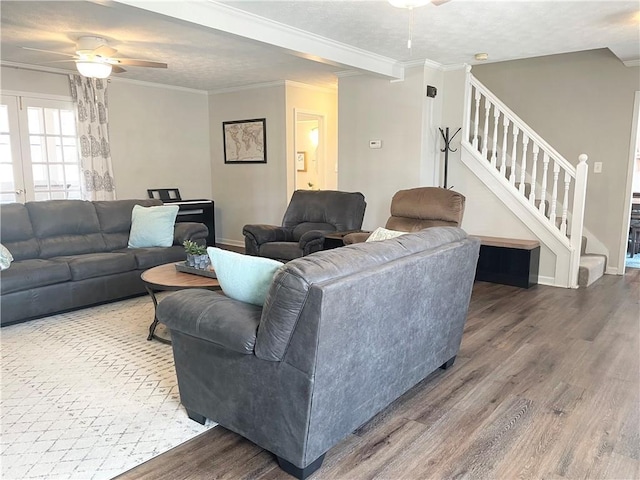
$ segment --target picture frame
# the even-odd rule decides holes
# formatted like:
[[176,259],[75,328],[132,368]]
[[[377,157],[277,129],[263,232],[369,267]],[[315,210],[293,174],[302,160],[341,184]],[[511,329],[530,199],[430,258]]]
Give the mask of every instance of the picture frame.
[[306,159],[306,152],[302,151],[296,153],[296,171],[302,172],[306,172],[307,168]]
[[229,121],[222,122],[223,132],[224,164],[244,164],[267,163],[266,144],[266,118]]

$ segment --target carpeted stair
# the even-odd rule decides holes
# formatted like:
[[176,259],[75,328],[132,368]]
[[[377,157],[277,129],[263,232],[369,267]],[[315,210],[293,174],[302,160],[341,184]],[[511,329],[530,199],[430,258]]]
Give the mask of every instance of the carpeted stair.
[[605,255],[597,254],[592,254],[586,253],[587,241],[587,237],[582,237],[581,252],[578,277],[578,287],[588,287],[604,275],[607,259]]

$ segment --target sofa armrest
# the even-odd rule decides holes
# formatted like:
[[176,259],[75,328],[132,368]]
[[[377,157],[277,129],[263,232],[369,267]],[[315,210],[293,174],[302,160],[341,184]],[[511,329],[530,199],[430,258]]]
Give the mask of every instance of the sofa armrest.
[[309,254],[323,249],[324,241],[324,235],[332,232],[329,230],[311,230],[304,233],[300,238],[299,242],[299,246],[303,252],[305,256]]
[[371,232],[355,232],[347,234],[343,238],[344,245],[348,245],[356,243],[361,243],[366,241],[371,234]]
[[159,302],[156,313],[158,320],[170,329],[210,342],[222,348],[244,354],[253,354],[256,340],[256,335],[263,308],[235,300],[225,296],[221,293],[202,289],[190,289],[176,292],[168,296]]
[[201,223],[191,222],[182,222],[174,224],[174,245],[182,245],[187,240],[193,241],[202,245],[206,245],[206,241],[209,232],[207,226]]

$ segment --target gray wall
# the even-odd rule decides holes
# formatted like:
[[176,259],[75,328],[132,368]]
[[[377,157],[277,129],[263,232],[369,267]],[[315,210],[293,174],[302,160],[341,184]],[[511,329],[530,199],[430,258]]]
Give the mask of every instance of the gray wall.
[[[287,174],[285,122],[285,85],[272,87],[249,89],[228,93],[212,94],[209,98],[209,122],[211,145],[210,155],[212,184],[216,205],[216,231],[220,243],[243,245],[242,227],[246,224],[265,224],[280,225],[288,202],[287,187]],[[266,142],[267,164],[224,164],[224,156],[222,126],[222,121],[244,120],[258,118],[266,118]]]
[[[183,198],[211,198],[211,174],[209,162],[209,137],[207,93],[144,85],[115,79],[109,83],[109,111],[111,150],[117,198],[147,198],[146,188],[179,187]],[[66,75],[4,67],[0,70],[2,81],[2,91],[16,91],[29,93],[70,97],[69,82]]]
[[[640,90],[640,67],[626,67],[607,49],[589,51],[474,66],[472,73],[575,166],[579,153],[589,154],[589,171],[585,219],[585,226],[608,248],[610,271],[617,271],[622,229],[621,223],[626,199],[624,190],[629,163],[629,149],[632,133],[633,104],[635,91]],[[593,174],[593,162],[603,162],[602,174]]]

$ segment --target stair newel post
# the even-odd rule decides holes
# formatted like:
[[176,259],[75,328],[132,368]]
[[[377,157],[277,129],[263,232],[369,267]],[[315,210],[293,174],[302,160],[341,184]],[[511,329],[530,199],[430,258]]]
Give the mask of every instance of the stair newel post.
[[586,194],[588,170],[587,158],[589,157],[585,154],[581,154],[578,158],[579,162],[576,168],[576,173],[573,197],[570,244],[572,248],[572,253],[570,271],[570,283],[573,288],[577,288],[578,284],[578,273],[580,257]]
[[513,140],[511,160],[511,170],[509,180],[510,184],[515,187],[516,158],[517,154],[517,145],[518,141],[519,129],[517,125],[513,123]]
[[485,95],[484,100],[485,114],[483,130],[483,134],[482,157],[486,159],[487,157],[487,146],[489,119],[490,110],[492,105],[488,98]]
[[545,151],[543,155],[543,174],[541,186],[541,194],[539,207],[539,211],[546,216],[545,207],[547,186],[547,182],[549,161],[549,154]]
[[522,162],[520,175],[519,192],[524,196],[526,196],[525,186],[526,178],[526,171],[527,151],[528,147],[529,139],[528,135],[523,131],[523,141]]
[[552,197],[551,204],[550,221],[557,229],[556,222],[557,197],[558,187],[558,181],[559,177],[560,167],[556,161],[554,161],[553,176]]
[[507,139],[509,123],[509,120],[507,116],[503,114],[503,133],[502,146],[501,159],[500,172],[502,177],[505,177],[506,173],[507,153]]
[[497,157],[497,146],[498,128],[500,113],[499,109],[494,105],[494,121],[493,140],[492,144],[491,163],[492,167],[496,169]]
[[479,118],[480,103],[481,95],[479,90],[476,86],[474,89],[475,108],[474,125],[474,132],[473,136],[472,145],[474,149],[478,149],[478,140]]
[[531,188],[529,198],[530,203],[535,206],[536,187],[537,173],[537,167],[539,151],[539,146],[534,141],[532,149],[532,165],[531,184]]
[[564,185],[563,206],[561,223],[560,227],[560,231],[562,235],[567,235],[567,223],[568,211],[569,191],[571,179],[569,172],[565,170],[564,181]]
[[466,73],[465,88],[464,108],[463,131],[463,138],[465,141],[469,141],[470,135],[470,130],[471,114],[472,110],[471,105],[472,94],[471,73],[471,66],[467,65],[465,68]]

